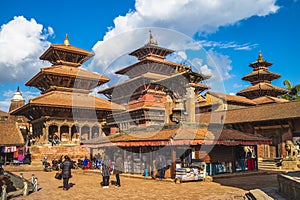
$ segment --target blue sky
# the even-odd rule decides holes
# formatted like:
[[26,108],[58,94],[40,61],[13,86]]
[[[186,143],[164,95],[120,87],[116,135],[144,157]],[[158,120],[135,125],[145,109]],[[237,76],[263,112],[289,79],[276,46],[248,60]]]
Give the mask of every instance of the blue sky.
[[[150,28],[155,38],[161,46],[178,51],[168,59],[172,61],[187,63],[195,67],[195,71],[214,75],[207,83],[212,86],[213,90],[228,93],[236,93],[250,84],[240,79],[253,70],[247,65],[257,59],[258,52],[262,51],[264,59],[273,63],[269,70],[282,75],[281,79],[273,81],[273,84],[282,87],[284,79],[289,79],[293,85],[299,84],[300,51],[298,49],[300,45],[300,29],[299,25],[300,17],[300,4],[298,0],[213,0],[209,1],[201,0],[128,0],[90,1],[64,0],[60,1],[16,0],[5,0],[1,2],[0,17],[0,110],[7,111],[13,94],[19,85],[27,104],[29,98],[40,95],[39,91],[34,88],[26,87],[25,83],[29,80],[43,67],[50,66],[50,63],[40,61],[39,56],[48,48],[51,43],[58,44],[62,43],[67,32],[72,45],[94,52],[95,56],[82,67],[90,70],[111,77],[111,82],[101,87],[107,87],[121,80],[112,75],[115,70],[122,68],[135,61],[126,54],[148,42],[148,32]],[[215,86],[221,83],[222,87]]]

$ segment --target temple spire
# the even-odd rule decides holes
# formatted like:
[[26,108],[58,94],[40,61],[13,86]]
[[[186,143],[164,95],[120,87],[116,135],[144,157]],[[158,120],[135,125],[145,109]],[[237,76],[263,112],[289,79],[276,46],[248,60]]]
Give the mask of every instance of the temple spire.
[[19,86],[18,85],[17,92],[20,92]]
[[64,42],[64,45],[69,46],[70,46],[70,43],[68,38],[68,34],[66,34]]
[[154,38],[153,38],[151,30],[149,30],[150,34],[150,36],[149,43],[147,44],[158,45],[158,43],[154,41]]
[[258,60],[259,62],[263,62],[264,61],[262,56],[262,52],[260,51],[258,56]]

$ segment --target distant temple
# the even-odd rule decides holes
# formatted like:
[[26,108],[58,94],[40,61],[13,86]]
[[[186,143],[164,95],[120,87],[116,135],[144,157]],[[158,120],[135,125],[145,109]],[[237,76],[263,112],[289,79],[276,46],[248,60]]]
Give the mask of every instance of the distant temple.
[[271,97],[275,98],[288,92],[287,90],[273,85],[271,83],[272,81],[281,77],[281,75],[271,72],[267,69],[272,65],[272,63],[265,61],[262,56],[262,54],[260,51],[257,61],[256,61],[248,65],[253,68],[253,72],[249,73],[241,79],[247,81],[251,82],[252,86],[250,86],[238,92],[237,95],[240,95],[254,100],[263,97],[268,98],[266,97]]

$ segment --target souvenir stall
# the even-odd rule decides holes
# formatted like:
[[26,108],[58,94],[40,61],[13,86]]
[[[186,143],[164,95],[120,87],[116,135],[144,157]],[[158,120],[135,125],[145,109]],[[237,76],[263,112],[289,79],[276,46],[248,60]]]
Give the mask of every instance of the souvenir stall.
[[1,152],[0,156],[2,161],[4,165],[9,165],[7,164],[13,163],[14,157],[15,152],[17,152],[17,146],[2,146],[1,148]]

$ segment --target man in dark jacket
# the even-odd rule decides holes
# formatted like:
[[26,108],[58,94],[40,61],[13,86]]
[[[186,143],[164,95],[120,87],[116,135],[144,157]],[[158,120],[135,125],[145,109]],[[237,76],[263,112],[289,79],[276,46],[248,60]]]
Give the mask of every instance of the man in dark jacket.
[[73,167],[73,163],[70,158],[66,155],[64,156],[65,160],[60,164],[60,168],[62,169],[63,187],[63,190],[68,190],[69,186],[69,179],[71,176],[71,170]]
[[120,173],[124,172],[123,171],[123,161],[121,156],[118,156],[118,158],[116,160],[114,168],[114,173],[116,177],[116,185],[114,186],[119,187],[121,186],[120,179]]
[[109,186],[110,171],[111,169],[111,161],[107,155],[105,155],[105,157],[102,167],[103,184],[102,187],[104,188],[108,188]]

